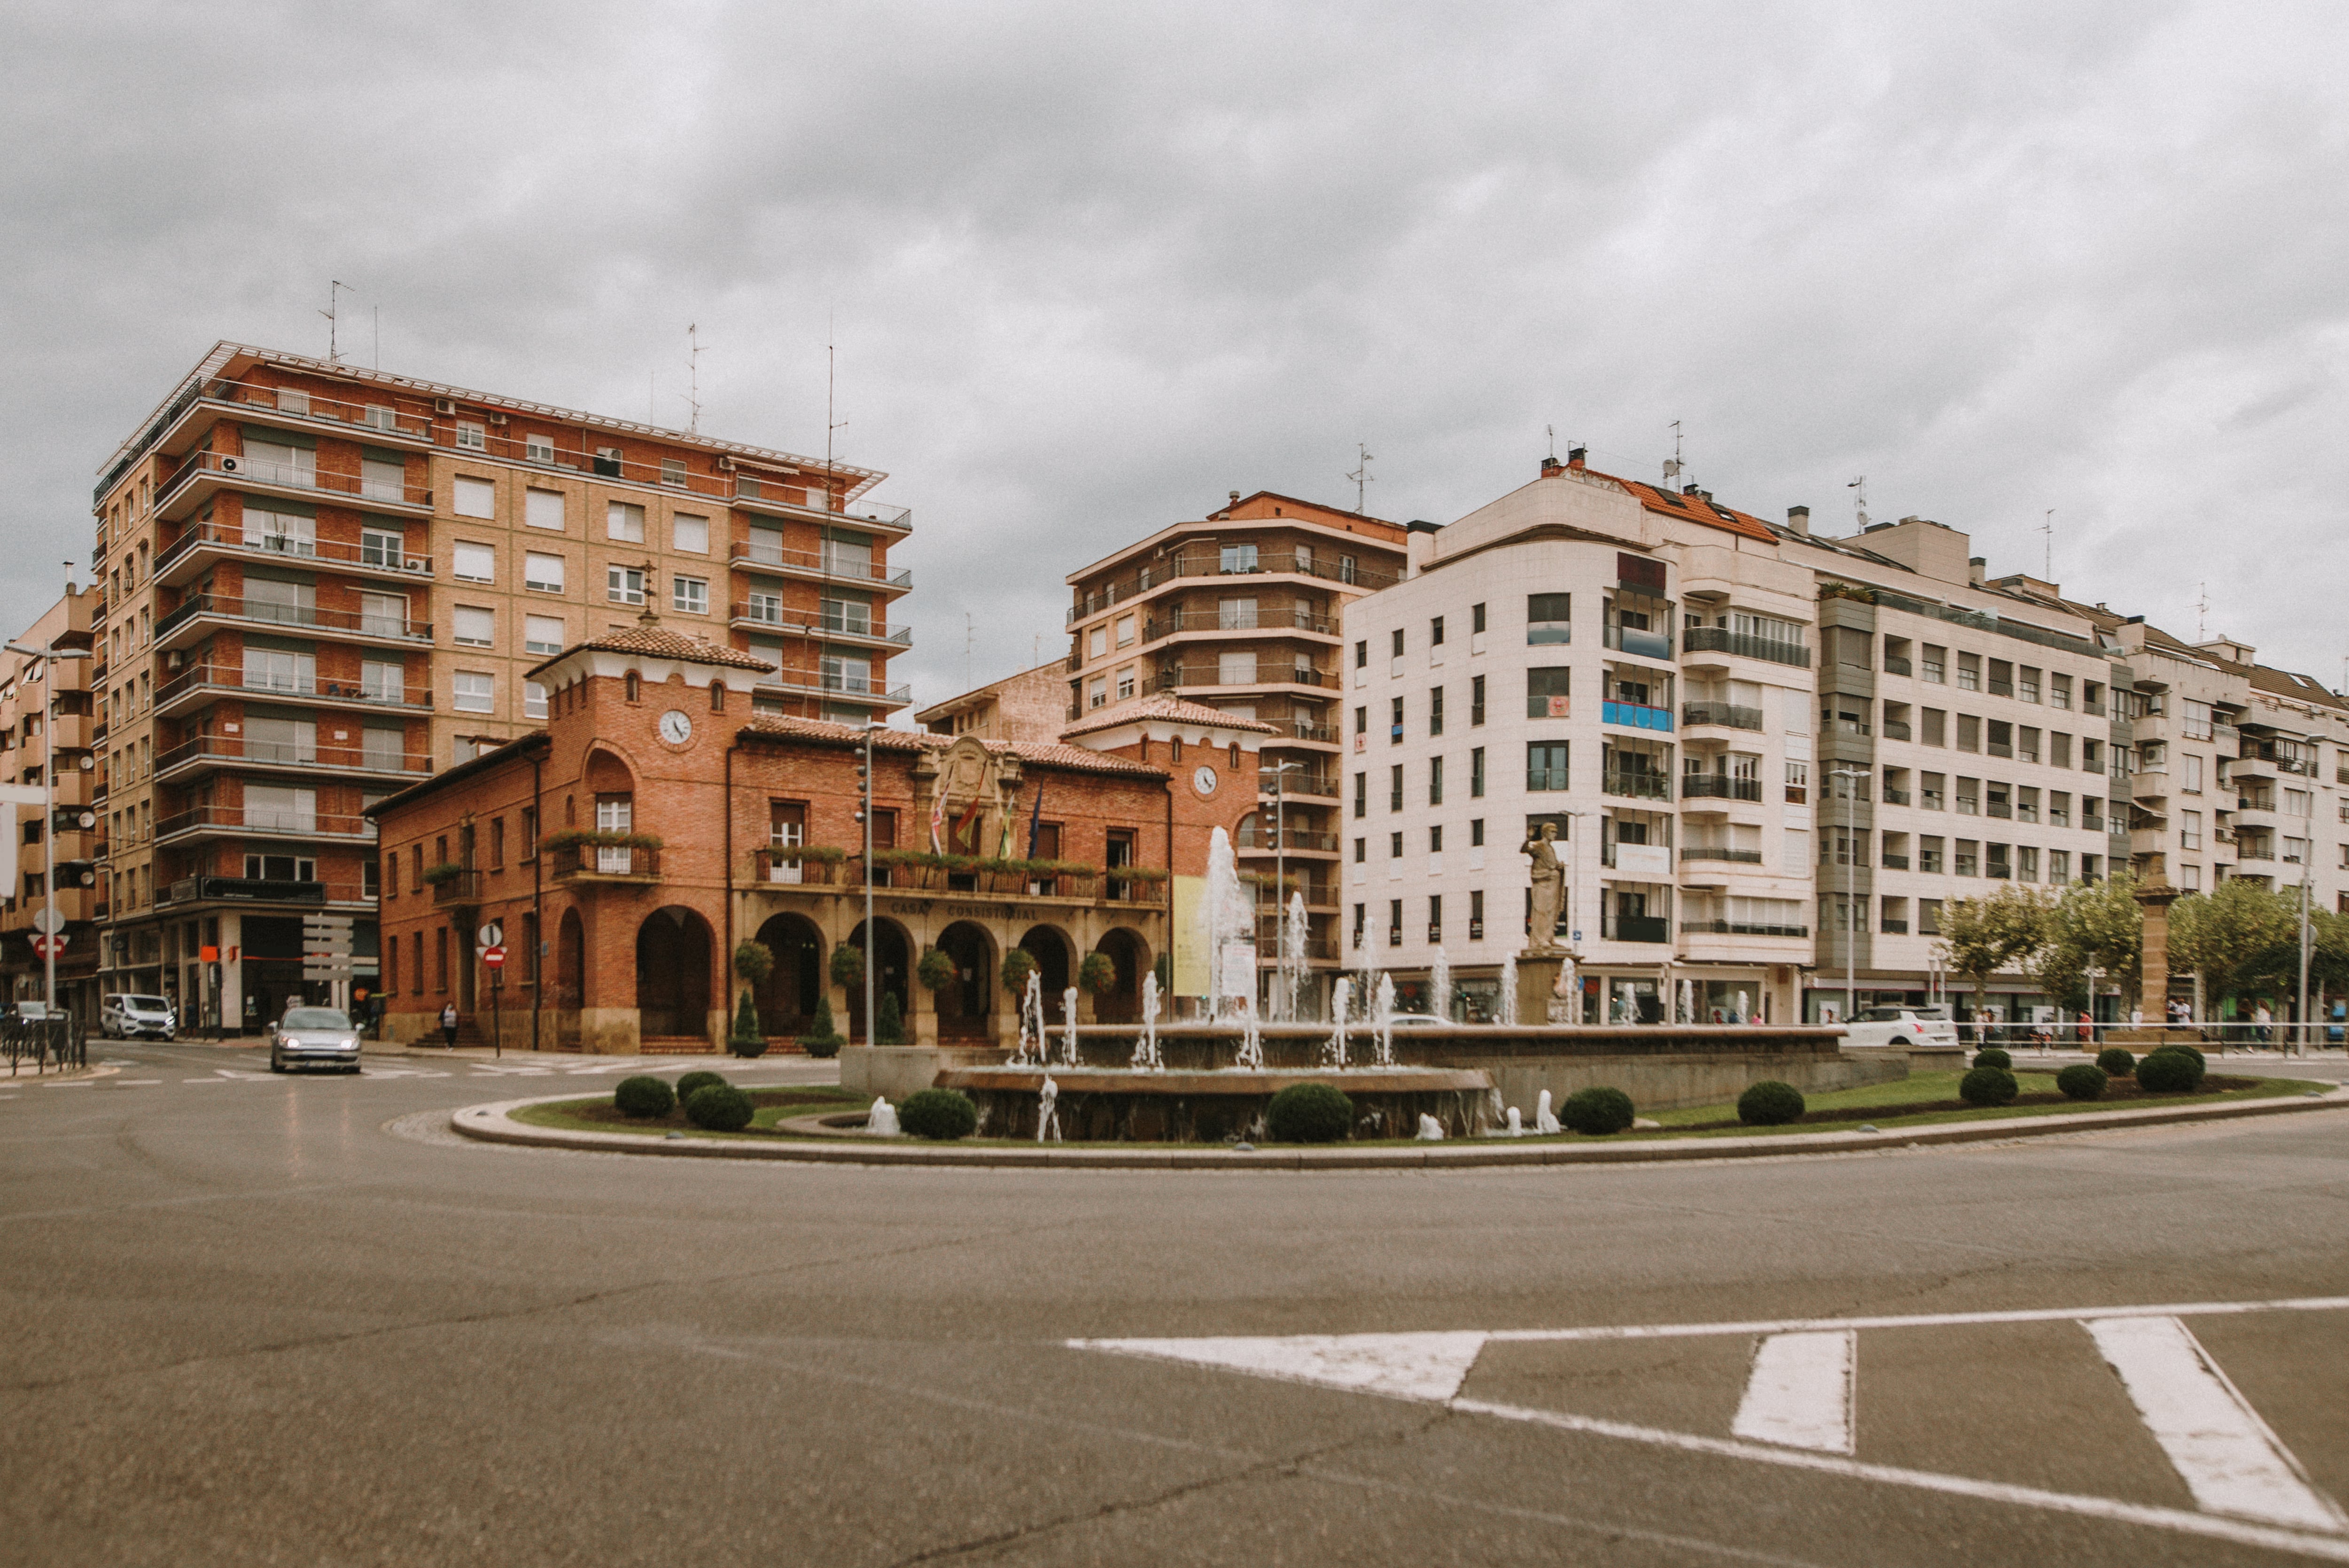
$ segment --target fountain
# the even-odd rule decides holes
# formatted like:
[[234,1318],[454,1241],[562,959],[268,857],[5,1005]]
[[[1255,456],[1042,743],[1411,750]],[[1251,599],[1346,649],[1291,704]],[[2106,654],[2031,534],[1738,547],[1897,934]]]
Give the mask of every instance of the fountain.
[[1382,975],[1378,977],[1376,997],[1373,1011],[1373,1023],[1376,1037],[1374,1062],[1379,1068],[1392,1068],[1395,1065],[1392,1044],[1395,989],[1392,976]]
[[1078,1038],[1078,989],[1072,985],[1065,989],[1063,995],[1065,1037],[1063,1061],[1065,1065],[1073,1067],[1081,1064]]
[[1252,997],[1241,1005],[1242,1038],[1236,1057],[1236,1066],[1239,1070],[1253,1072],[1262,1070],[1264,1064],[1261,1026]]
[[1042,1065],[1049,1057],[1049,1045],[1042,1006],[1040,975],[1031,968],[1028,975],[1019,1013],[1019,1047],[1009,1063],[1019,1066]]
[[886,1137],[899,1136],[901,1131],[896,1110],[885,1097],[877,1097],[869,1109],[864,1130],[873,1136]]
[[1516,1026],[1518,1023],[1517,971],[1515,954],[1505,955],[1500,969],[1496,1013],[1496,1021],[1503,1026]]
[[1333,1027],[1330,1041],[1325,1051],[1324,1063],[1340,1070],[1348,1066],[1347,1029],[1349,1010],[1351,1003],[1350,981],[1341,976],[1334,982],[1332,995]]
[[1257,989],[1254,953],[1255,905],[1239,877],[1235,852],[1226,830],[1217,826],[1211,834],[1202,914],[1208,974],[1207,1016],[1212,1019],[1224,1017],[1242,995],[1252,998]]
[[1427,1011],[1434,1016],[1448,1022],[1452,1019],[1452,989],[1449,959],[1443,946],[1438,944],[1432,957],[1427,1006]]
[[1433,1116],[1423,1113],[1419,1119],[1416,1138],[1421,1140],[1442,1140],[1445,1136],[1444,1130]]
[[1155,971],[1144,975],[1142,984],[1142,1011],[1141,1034],[1131,1058],[1131,1066],[1148,1070],[1161,1070],[1164,1067],[1157,1044],[1157,1027],[1160,1002]]
[[1281,935],[1280,958],[1283,1005],[1282,1021],[1297,1021],[1300,1016],[1302,994],[1309,974],[1308,944],[1309,923],[1301,891],[1291,894]]
[[1552,1108],[1552,1091],[1547,1088],[1539,1091],[1536,1118],[1536,1127],[1537,1133],[1545,1135],[1557,1134],[1561,1130],[1561,1125]]
[[1046,1069],[1039,1093],[1039,1106],[1036,1136],[1037,1142],[1061,1141],[1062,1138],[1057,1109],[1059,1087]]

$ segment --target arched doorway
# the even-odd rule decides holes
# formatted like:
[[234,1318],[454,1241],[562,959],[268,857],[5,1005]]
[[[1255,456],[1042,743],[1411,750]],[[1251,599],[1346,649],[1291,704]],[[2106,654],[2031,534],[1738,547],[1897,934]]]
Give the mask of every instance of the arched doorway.
[[788,913],[773,915],[761,925],[755,939],[773,954],[774,965],[766,982],[754,992],[761,1032],[770,1037],[806,1034],[823,991],[823,944],[819,929],[806,916]]
[[706,1038],[709,1028],[712,943],[709,924],[699,913],[687,907],[672,905],[655,910],[640,925],[636,939],[636,980],[640,1037],[644,1038]]
[[1018,945],[1036,962],[1047,1022],[1056,1026],[1066,1023],[1064,990],[1073,983],[1073,964],[1070,941],[1058,927],[1041,924],[1030,928],[1020,938]]
[[957,980],[935,993],[940,1038],[983,1039],[990,1036],[990,1004],[999,982],[993,944],[984,928],[968,921],[949,924],[940,934],[936,945],[952,958],[957,967]]
[[[877,942],[868,943],[866,929],[861,923],[849,937],[850,944],[866,952],[867,964],[874,977],[875,1006],[883,995],[894,995],[898,1001],[901,1019],[910,1031],[910,942],[903,928],[892,921],[877,920]],[[864,987],[860,985],[847,987],[850,1037],[860,1045],[870,1039],[864,1015]]]
[[560,1011],[575,1011],[584,1005],[585,945],[583,923],[576,908],[565,910],[559,923],[553,1006]]
[[1150,972],[1150,957],[1146,944],[1137,934],[1126,928],[1112,928],[1104,934],[1095,950],[1109,955],[1115,969],[1116,982],[1111,990],[1094,998],[1095,1018],[1102,1023],[1137,1024],[1141,1019],[1141,985],[1143,976]]

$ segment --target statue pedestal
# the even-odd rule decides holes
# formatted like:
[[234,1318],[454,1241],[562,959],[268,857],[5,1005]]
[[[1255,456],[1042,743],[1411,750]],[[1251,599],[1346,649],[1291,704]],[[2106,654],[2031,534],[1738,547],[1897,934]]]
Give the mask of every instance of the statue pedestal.
[[1519,954],[1516,957],[1516,1016],[1520,1025],[1539,1026],[1548,1023],[1550,1005],[1556,998],[1556,989],[1567,958],[1563,952]]

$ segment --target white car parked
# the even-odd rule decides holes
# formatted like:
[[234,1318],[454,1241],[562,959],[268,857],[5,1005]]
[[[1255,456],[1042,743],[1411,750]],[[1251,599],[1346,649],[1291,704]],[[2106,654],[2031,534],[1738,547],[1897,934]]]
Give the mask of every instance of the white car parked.
[[168,1041],[173,1039],[176,1028],[176,1012],[169,999],[160,995],[128,994],[109,994],[102,996],[98,1020],[101,1037],[129,1038],[150,1036]]
[[1961,1047],[1959,1030],[1945,1006],[1881,1006],[1863,1009],[1859,1016],[1846,1025],[1846,1047]]

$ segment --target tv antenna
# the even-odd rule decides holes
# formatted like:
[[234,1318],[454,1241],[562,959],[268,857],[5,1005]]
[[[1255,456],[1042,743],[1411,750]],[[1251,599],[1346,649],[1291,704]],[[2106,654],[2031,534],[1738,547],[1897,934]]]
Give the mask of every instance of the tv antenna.
[[1554,465],[1556,461],[1555,449],[1555,425],[1546,425],[1547,448],[1547,461]]
[[1373,482],[1374,477],[1370,472],[1370,466],[1375,456],[1368,452],[1366,445],[1358,442],[1359,467],[1344,477],[1357,485],[1357,513],[1364,511],[1367,483]]
[[2207,614],[2209,605],[2207,592],[2207,581],[2198,584],[2198,599],[2196,606],[2198,614],[2197,631],[2197,644],[2206,640],[2207,634]]
[[826,478],[825,511],[833,510],[833,435],[848,422],[835,420],[835,391],[836,351],[833,312],[827,312],[827,415],[825,452]]
[[1847,487],[1856,490],[1855,503],[1858,531],[1865,531],[1869,522],[1867,508],[1866,476],[1862,474],[1847,483]]
[[329,322],[329,364],[339,364],[338,338],[338,294],[350,286],[332,279],[330,289],[330,306],[320,313]]
[[2044,552],[2044,580],[2052,586],[2054,583],[2052,568],[2053,523],[2054,509],[2048,509],[2044,515],[2044,521],[2039,531],[2045,536]]
[[1677,419],[1671,422],[1669,428],[1672,431],[1674,447],[1672,457],[1664,463],[1662,476],[1664,488],[1668,490],[1678,489],[1676,482],[1685,473],[1682,454],[1682,422]]
[[688,327],[688,391],[686,396],[688,410],[688,432],[697,434],[700,407],[698,397],[698,357],[702,349],[698,341],[698,326],[690,323]]

